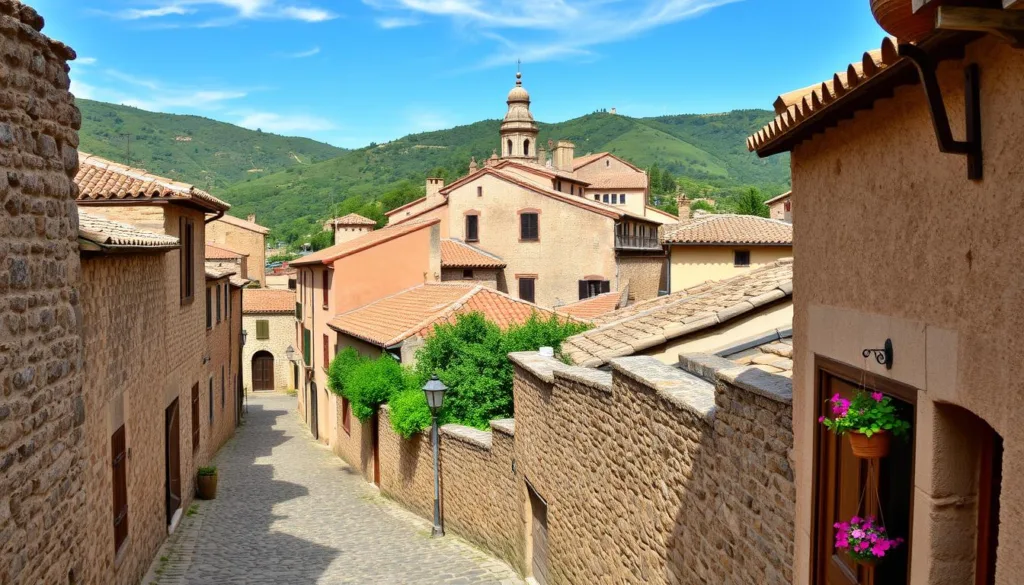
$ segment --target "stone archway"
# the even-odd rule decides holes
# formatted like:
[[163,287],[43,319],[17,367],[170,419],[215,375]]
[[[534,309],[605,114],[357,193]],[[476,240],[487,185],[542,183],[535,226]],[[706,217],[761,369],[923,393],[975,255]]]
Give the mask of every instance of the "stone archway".
[[251,369],[252,382],[254,391],[271,390],[275,389],[274,357],[269,351],[262,350],[257,352],[252,356]]

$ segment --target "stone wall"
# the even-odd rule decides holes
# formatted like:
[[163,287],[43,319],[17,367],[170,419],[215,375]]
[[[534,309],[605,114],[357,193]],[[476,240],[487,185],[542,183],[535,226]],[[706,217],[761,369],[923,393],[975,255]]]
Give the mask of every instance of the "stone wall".
[[206,239],[210,244],[224,244],[232,250],[249,255],[245,258],[247,277],[255,281],[259,281],[261,287],[266,286],[265,261],[266,255],[265,236],[260,233],[222,221],[214,221],[205,225]]
[[[197,455],[198,465],[204,465],[211,460],[219,449],[234,433],[236,426],[236,397],[232,378],[237,374],[238,346],[242,315],[240,311],[240,289],[231,286],[227,278],[217,281],[207,282],[207,287],[212,289],[215,298],[220,284],[221,321],[217,323],[215,306],[213,310],[213,327],[206,332],[205,344],[205,356],[209,358],[200,384],[201,416],[201,450]],[[228,314],[224,300],[224,287],[228,287],[234,290],[232,311]],[[211,378],[213,382],[213,418],[210,424],[210,402],[209,395]],[[205,305],[205,297],[201,300]]]
[[81,118],[69,91],[68,61],[75,58],[73,50],[40,34],[44,20],[31,8],[11,0],[0,0],[0,52],[3,64],[0,86],[0,315],[0,583],[74,583],[82,580],[84,548],[82,536],[85,499],[82,454],[84,413],[78,282],[77,216],[73,179],[77,166],[78,134]]
[[498,281],[499,277],[499,269],[492,269],[478,268],[472,269],[472,278],[465,278],[465,269],[461,268],[443,268],[441,280],[445,282],[453,281],[477,284],[505,292],[509,292],[499,287]]
[[[293,313],[281,314],[262,314],[246,313],[243,319],[243,329],[248,331],[242,357],[243,386],[249,391],[253,391],[252,370],[252,358],[259,351],[268,351],[274,356],[274,389],[281,390],[294,388],[292,364],[286,358],[286,348],[295,342],[295,319]],[[268,320],[269,332],[269,339],[257,339],[257,330],[256,321]]]
[[617,259],[618,277],[620,283],[629,283],[629,300],[636,302],[656,298],[661,290],[668,290],[667,283],[665,278],[666,268],[666,258],[663,254],[658,256],[621,256]]

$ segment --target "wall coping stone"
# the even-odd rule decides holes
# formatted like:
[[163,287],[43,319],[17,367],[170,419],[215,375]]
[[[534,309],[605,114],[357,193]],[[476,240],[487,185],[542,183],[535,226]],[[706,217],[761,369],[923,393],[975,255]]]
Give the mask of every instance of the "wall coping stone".
[[507,419],[499,419],[491,420],[490,423],[491,428],[502,433],[510,436],[514,436],[515,430],[515,420],[511,418]]
[[570,367],[567,369],[554,371],[554,378],[559,379],[563,379],[581,384],[608,393],[612,393],[612,373],[605,371],[590,368],[576,367]]
[[781,403],[792,404],[792,379],[768,373],[756,367],[738,366],[733,368],[718,370],[717,375],[718,379],[761,396]]
[[492,433],[466,426],[454,424],[447,424],[440,427],[440,432],[445,436],[461,442],[487,450],[490,450],[492,446]]
[[534,351],[528,352],[516,352],[508,354],[508,358],[515,364],[528,371],[535,376],[548,383],[554,384],[554,371],[563,371],[572,367],[556,359],[545,357]]
[[709,423],[713,422],[716,409],[714,385],[679,368],[667,365],[650,356],[632,356],[628,357],[611,359],[610,364],[614,371],[621,375],[650,388],[671,403],[700,417]]
[[727,359],[716,355],[704,353],[679,354],[679,367],[686,371],[707,381],[713,383],[717,383],[718,379],[717,375],[719,371],[727,369],[732,369],[737,367],[737,363]]

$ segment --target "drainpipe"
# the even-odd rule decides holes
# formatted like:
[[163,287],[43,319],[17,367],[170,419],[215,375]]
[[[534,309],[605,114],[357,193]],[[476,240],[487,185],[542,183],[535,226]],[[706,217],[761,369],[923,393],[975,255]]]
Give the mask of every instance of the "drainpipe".
[[225,215],[226,211],[222,210],[218,212],[214,215],[214,216],[204,221],[204,224],[208,224],[221,218]]

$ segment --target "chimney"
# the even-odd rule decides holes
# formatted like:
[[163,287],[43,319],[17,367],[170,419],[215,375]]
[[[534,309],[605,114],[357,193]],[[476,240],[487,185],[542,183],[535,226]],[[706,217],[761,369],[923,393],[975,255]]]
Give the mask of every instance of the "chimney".
[[686,197],[685,193],[681,193],[677,198],[678,216],[681,219],[689,219],[691,212],[691,201]]
[[469,165],[469,173],[472,174],[476,172],[477,172],[478,168],[477,161],[476,163],[475,156],[471,157],[471,161]]
[[548,161],[547,156],[547,150],[543,147],[538,148],[538,163],[543,166],[547,166],[546,165]]
[[555,147],[553,154],[554,169],[570,172],[572,171],[575,145],[571,141],[560,140]]
[[256,223],[256,214],[250,214],[246,217],[249,222]]
[[427,178],[426,183],[426,197],[428,201],[439,196],[441,190],[444,186],[444,178]]

